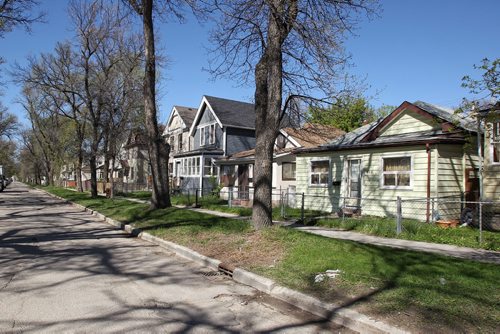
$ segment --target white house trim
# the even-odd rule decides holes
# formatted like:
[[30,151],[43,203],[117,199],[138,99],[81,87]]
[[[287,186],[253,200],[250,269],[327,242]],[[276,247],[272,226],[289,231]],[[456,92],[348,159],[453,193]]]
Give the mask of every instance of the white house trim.
[[222,128],[223,126],[221,122],[214,111],[213,110],[205,96],[203,96],[192,125],[189,132],[189,136],[193,136],[198,123],[203,113],[204,106],[206,106],[205,110],[210,110],[219,126]]
[[302,145],[295,140],[295,138],[289,134],[283,129],[280,129],[280,133],[289,141],[296,147],[301,147]]

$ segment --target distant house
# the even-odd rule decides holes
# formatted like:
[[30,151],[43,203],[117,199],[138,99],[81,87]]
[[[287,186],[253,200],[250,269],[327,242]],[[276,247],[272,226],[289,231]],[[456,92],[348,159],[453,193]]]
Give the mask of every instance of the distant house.
[[136,129],[130,132],[126,142],[123,146],[123,159],[120,159],[120,165],[123,169],[122,176],[123,174],[123,183],[128,184],[134,184],[136,189],[147,189],[151,182],[151,170],[149,162],[149,158],[146,139],[146,136],[143,131]]
[[[311,148],[328,142],[344,133],[345,132],[334,127],[315,124],[306,124],[300,128],[288,127],[281,129],[274,146],[272,183],[273,193],[273,200],[277,201],[283,192],[288,192],[295,193],[296,185],[296,162],[295,156],[292,151],[299,148]],[[232,199],[253,199],[253,169],[255,161],[255,149],[245,151],[238,152],[230,156],[220,158],[215,161],[216,165],[220,167],[220,182],[223,187],[222,192],[222,196],[227,196],[228,191],[233,191]]]
[[[395,200],[398,195],[405,199],[424,200],[419,202],[415,201],[404,213],[406,217],[427,220],[437,217],[459,218],[460,214],[460,200],[464,194],[471,196],[477,188],[477,179],[478,158],[476,147],[476,123],[454,115],[454,111],[422,102],[404,102],[388,116],[357,129],[316,148],[297,149],[297,192],[305,193],[305,204],[306,208],[335,212],[341,210],[346,213],[352,213],[381,216],[395,214]],[[431,198],[454,199],[456,203],[434,208],[428,204]]]
[[255,113],[254,104],[209,96],[203,96],[202,100],[189,130],[189,134],[192,145],[190,150],[174,153],[173,158],[176,164],[175,170],[180,171],[176,174],[181,180],[180,185],[181,189],[212,189],[216,184],[218,175],[214,160],[220,157],[255,148]]
[[182,159],[175,158],[176,155],[186,152],[191,151],[193,146],[193,142],[192,138],[189,134],[189,131],[196,115],[198,109],[188,107],[174,106],[167,121],[163,136],[170,147],[169,166],[169,171],[171,182],[173,187],[180,187],[180,182]]

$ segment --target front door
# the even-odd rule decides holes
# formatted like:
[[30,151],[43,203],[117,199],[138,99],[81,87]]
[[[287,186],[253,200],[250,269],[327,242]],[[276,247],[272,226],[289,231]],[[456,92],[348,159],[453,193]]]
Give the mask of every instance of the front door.
[[248,165],[238,165],[238,186],[239,198],[242,199],[248,199],[249,197],[249,170]]
[[465,200],[468,202],[475,202],[479,200],[479,180],[478,169],[470,168],[466,168],[465,171]]
[[361,159],[353,159],[348,161],[348,172],[347,193],[346,206],[359,207],[360,203],[361,195]]

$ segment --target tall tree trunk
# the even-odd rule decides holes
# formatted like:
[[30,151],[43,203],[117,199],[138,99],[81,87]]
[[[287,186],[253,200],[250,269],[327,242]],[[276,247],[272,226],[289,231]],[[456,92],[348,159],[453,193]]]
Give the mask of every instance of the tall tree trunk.
[[280,128],[282,97],[282,61],[281,44],[283,40],[280,36],[280,32],[273,18],[269,17],[269,22],[268,45],[266,50],[256,67],[255,72],[255,82],[256,86],[255,95],[256,123],[256,139],[254,177],[254,199],[252,215],[252,222],[254,227],[258,229],[272,225],[272,185],[273,147]]
[[91,176],[90,180],[91,188],[91,197],[94,198],[98,197],[97,186],[97,170],[96,157],[93,153],[90,158],[89,165],[90,163],[90,176]]
[[148,141],[148,148],[150,160],[152,176],[152,189],[151,208],[163,208],[171,206],[169,193],[168,174],[168,156],[169,150],[160,133],[158,127],[155,94],[155,80],[156,82],[154,32],[152,11],[153,9],[153,0],[143,0],[143,30],[145,46],[145,60],[144,95],[145,119]]
[[110,198],[114,198],[114,177],[113,172],[114,174],[115,157],[112,156],[110,160],[111,166],[112,166],[111,171],[111,175],[109,180],[110,182]]
[[76,170],[76,174],[77,190],[79,192],[83,192],[82,172],[83,158],[83,152],[81,148],[81,146],[78,153],[78,158],[75,170]]

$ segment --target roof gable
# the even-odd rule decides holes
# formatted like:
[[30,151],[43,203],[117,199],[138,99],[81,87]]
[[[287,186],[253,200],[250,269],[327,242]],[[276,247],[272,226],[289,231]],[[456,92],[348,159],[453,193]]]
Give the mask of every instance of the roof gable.
[[213,115],[220,127],[229,127],[249,129],[254,130],[255,128],[255,108],[253,104],[244,102],[226,99],[204,95],[201,102],[193,122],[191,126],[189,134],[192,136],[205,111],[209,110]]
[[166,126],[163,135],[167,135],[171,131],[171,127],[174,121],[177,117],[181,124],[181,128],[190,128],[197,113],[197,109],[195,108],[180,106],[173,106],[172,110],[166,123]]
[[[413,103],[405,101],[391,113],[370,130],[363,138],[360,142],[369,142],[384,135],[411,134],[411,133],[439,131],[443,132],[451,132],[460,128],[473,131],[473,127],[469,120],[458,117],[454,114],[452,110],[440,107],[420,101]],[[391,127],[399,123],[397,122],[406,123],[402,127],[391,130]]]

